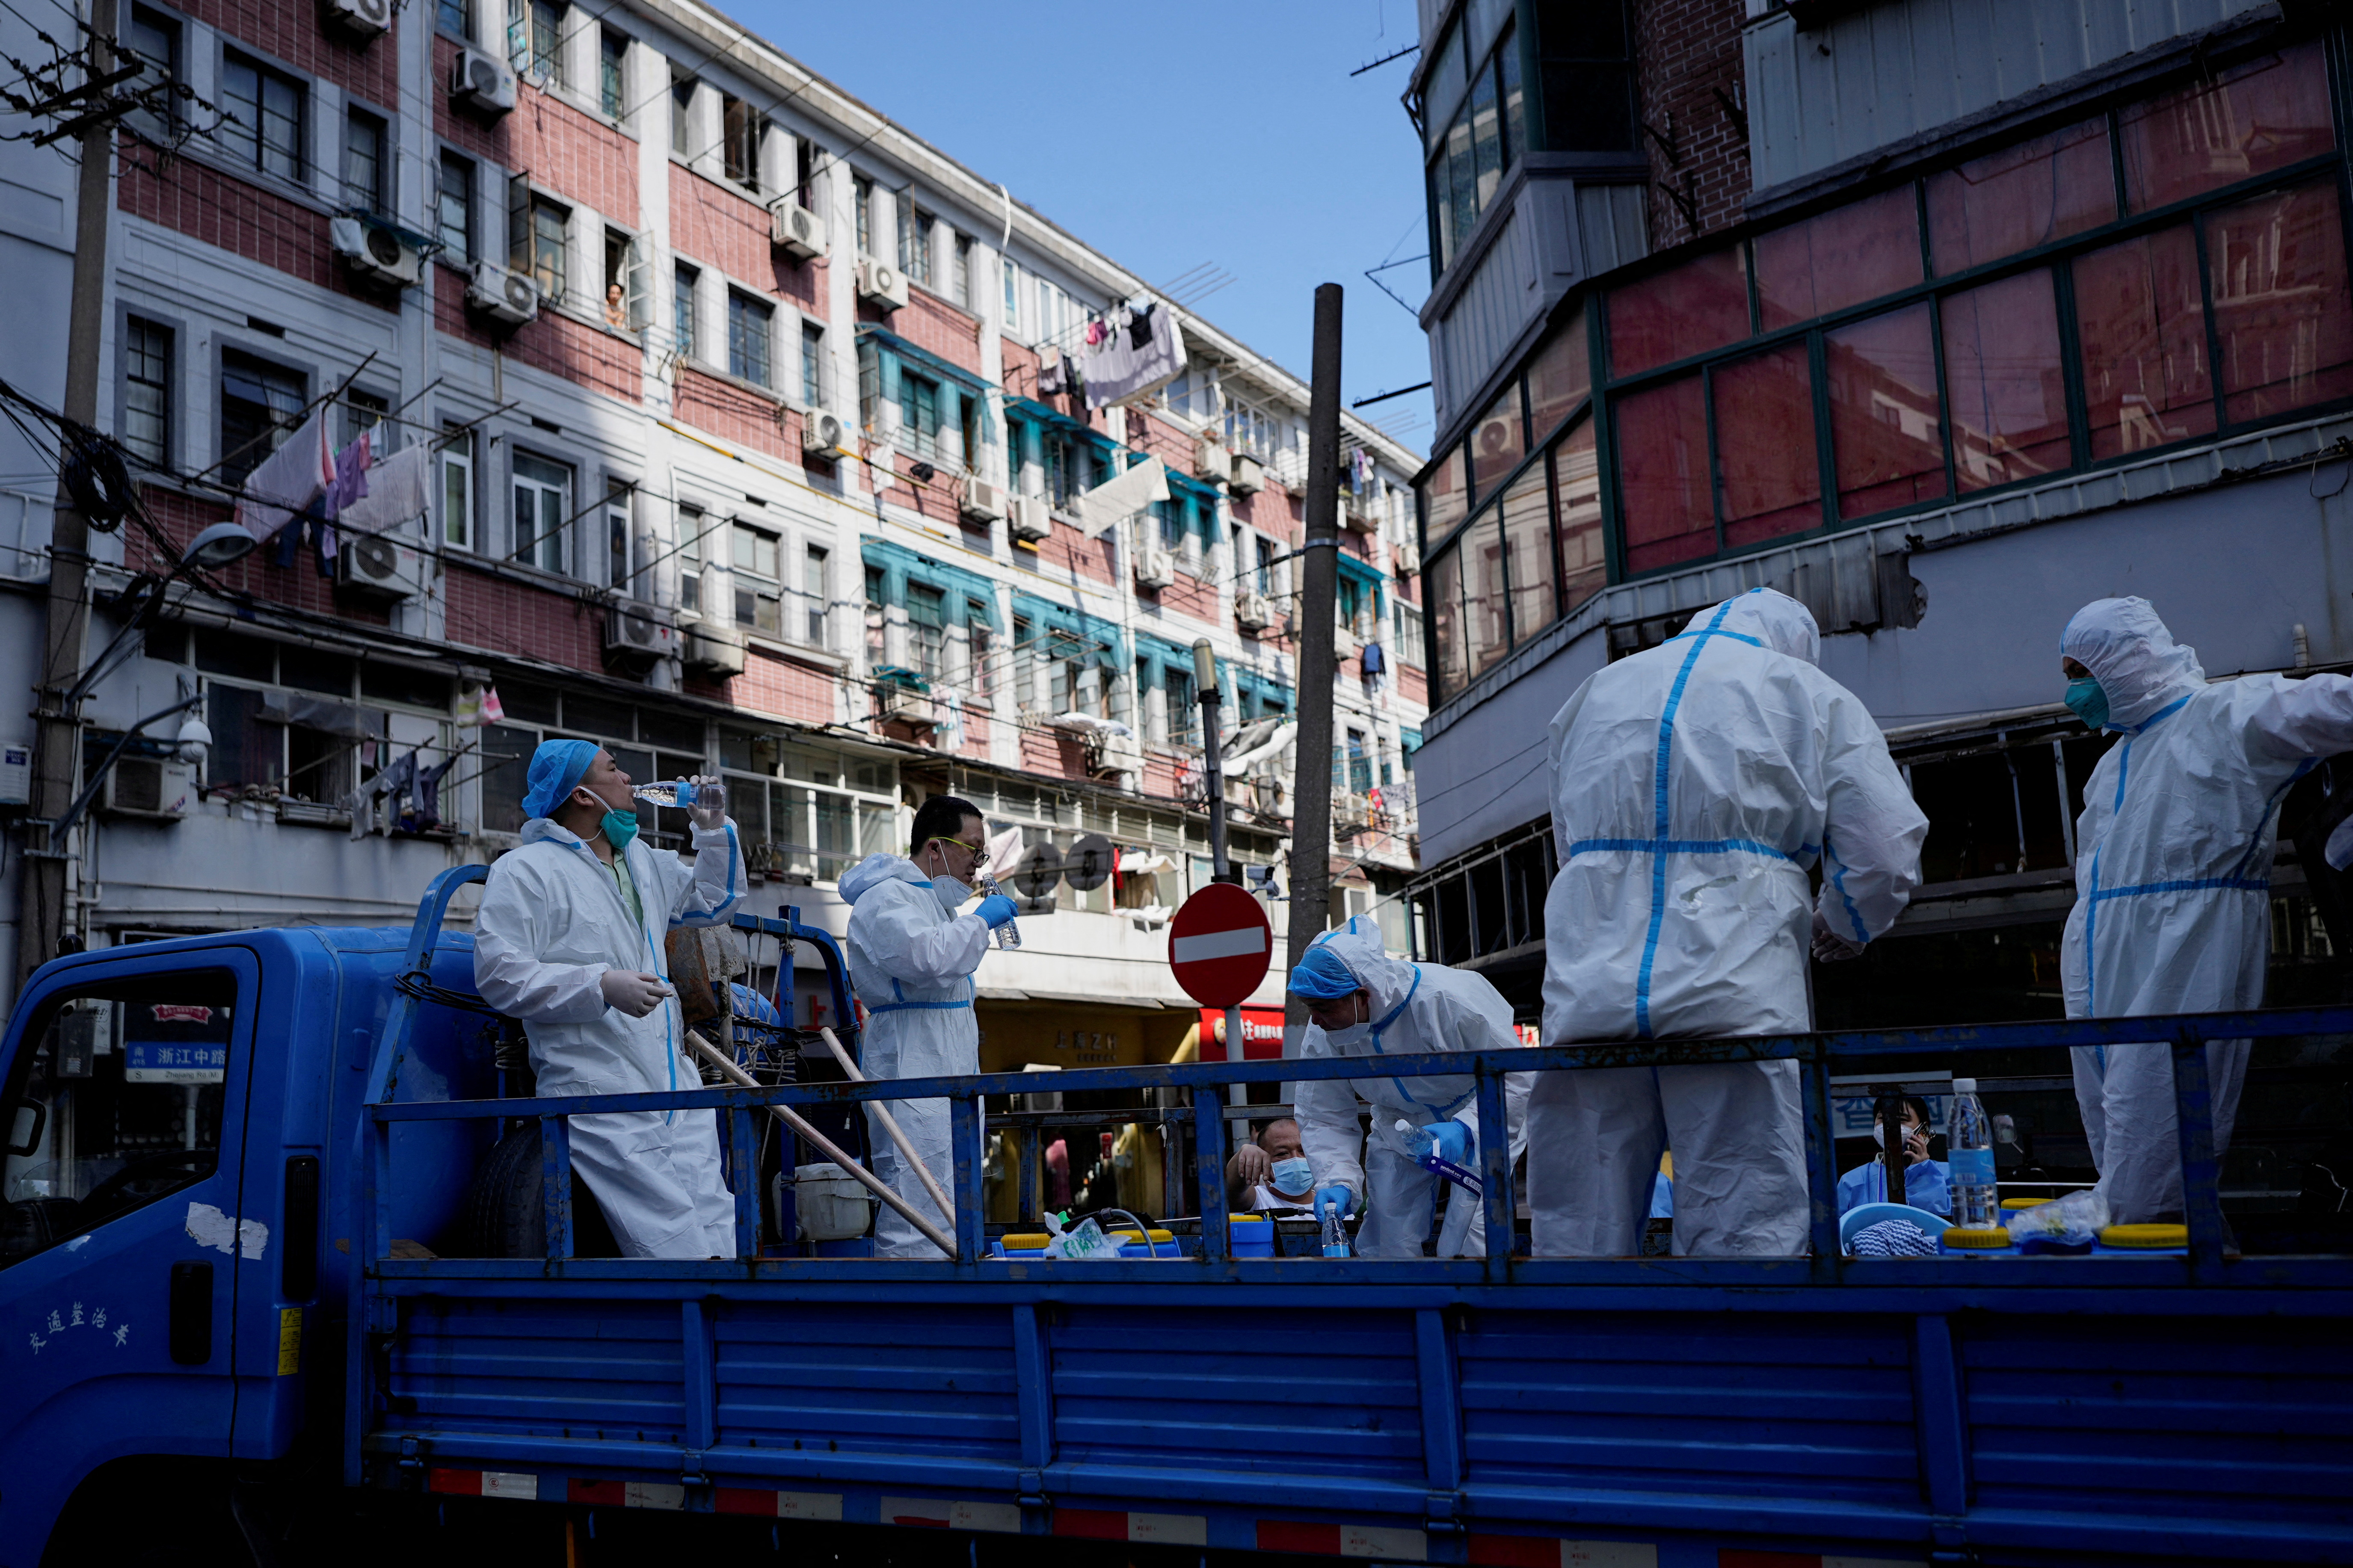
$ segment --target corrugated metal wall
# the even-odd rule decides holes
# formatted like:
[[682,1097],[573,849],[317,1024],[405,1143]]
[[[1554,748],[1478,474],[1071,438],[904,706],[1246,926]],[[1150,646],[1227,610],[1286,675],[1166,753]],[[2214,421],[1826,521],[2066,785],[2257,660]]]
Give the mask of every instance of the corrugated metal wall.
[[1457,297],[1431,329],[1437,425],[1442,429],[1461,410],[1461,400],[1472,394],[1546,298],[1538,284],[1537,258],[1525,208],[1516,205]]

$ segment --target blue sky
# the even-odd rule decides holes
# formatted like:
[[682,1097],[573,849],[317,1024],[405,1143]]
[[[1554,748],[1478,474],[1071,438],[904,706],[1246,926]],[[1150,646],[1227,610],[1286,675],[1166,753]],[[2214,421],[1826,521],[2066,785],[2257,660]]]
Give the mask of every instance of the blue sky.
[[[818,5],[803,0],[721,0],[737,20],[1147,279],[1164,283],[1206,262],[1234,275],[1233,282],[1198,302],[1198,313],[1303,377],[1310,367],[1314,287],[1336,280],[1346,288],[1343,385],[1349,400],[1428,380],[1427,343],[1413,316],[1365,279],[1366,268],[1427,251],[1414,134],[1398,102],[1412,56],[1352,79],[1350,70],[1414,43],[1414,0],[1286,0],[1134,8],[1027,0],[990,6],[905,0]],[[1419,393],[1364,410],[1419,450],[1430,436],[1428,394]],[[1383,273],[1384,281],[1418,305],[1428,285],[1425,262]]]

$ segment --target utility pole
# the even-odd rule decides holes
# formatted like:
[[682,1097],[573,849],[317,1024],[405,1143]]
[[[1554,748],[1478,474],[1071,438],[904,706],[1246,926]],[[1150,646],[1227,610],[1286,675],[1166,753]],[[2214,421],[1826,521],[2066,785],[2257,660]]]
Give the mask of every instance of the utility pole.
[[[59,703],[60,695],[75,684],[87,651],[89,526],[61,480],[55,504],[41,679],[36,695],[37,722],[30,812],[23,858],[16,978],[19,983],[58,952],[65,932],[69,881],[66,841],[52,841],[47,824],[62,818],[74,799],[79,745],[79,714]],[[84,428],[96,426],[111,213],[114,115],[100,115],[81,133],[76,238],[63,416]],[[104,77],[113,69],[117,0],[91,0],[87,80]]]
[[[1203,746],[1213,869],[1213,881],[1240,883],[1242,879],[1232,870],[1229,853],[1219,710],[1223,699],[1212,642],[1205,637],[1197,639],[1193,646],[1196,685],[1204,730]],[[1240,1005],[1226,1007],[1224,1059],[1230,1063],[1245,1060],[1243,1026]],[[1237,1084],[1229,1087],[1229,1103],[1247,1104],[1247,1086]],[[1204,1049],[1199,1059],[1208,1059]]]
[[[1338,537],[1337,503],[1342,352],[1343,289],[1327,282],[1315,290],[1304,543],[1302,549],[1296,763],[1293,792],[1292,885],[1287,937],[1289,960],[1294,964],[1328,924],[1330,808],[1335,668],[1335,600]],[[1294,998],[1288,1003],[1287,1035],[1307,1023],[1303,1006]]]

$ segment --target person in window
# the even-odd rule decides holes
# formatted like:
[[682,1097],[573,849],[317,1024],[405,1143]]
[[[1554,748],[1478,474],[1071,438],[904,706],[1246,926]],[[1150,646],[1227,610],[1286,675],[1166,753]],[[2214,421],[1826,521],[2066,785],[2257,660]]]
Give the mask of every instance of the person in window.
[[604,317],[607,325],[617,331],[628,331],[629,325],[624,289],[620,282],[608,285],[604,309]]
[[[522,845],[491,866],[476,924],[476,984],[486,1002],[524,1025],[539,1095],[562,1097],[700,1089],[700,1072],[685,1052],[683,1017],[664,971],[664,935],[673,926],[722,924],[734,910],[747,882],[736,829],[712,779],[691,807],[693,858],[654,849],[639,840],[631,781],[607,752],[586,741],[554,741],[539,745],[528,766]],[[733,1256],[734,1204],[723,1177],[713,1112],[644,1110],[570,1117],[573,1165],[596,1197],[626,1258],[686,1258]]]
[[1312,1197],[1312,1163],[1306,1156],[1298,1121],[1289,1117],[1269,1121],[1253,1140],[1240,1146],[1226,1165],[1226,1184],[1229,1207],[1251,1213],[1311,1209]]
[[[1946,1164],[1927,1158],[1928,1112],[1926,1101],[1908,1094],[1902,1099],[1905,1196],[1898,1201],[1938,1215],[1950,1215],[1951,1205]],[[1863,1204],[1889,1202],[1887,1173],[1883,1162],[1876,1157],[1842,1173],[1838,1184],[1839,1211],[1842,1215]],[[1883,1147],[1883,1126],[1874,1120],[1872,1137],[1875,1148]]]

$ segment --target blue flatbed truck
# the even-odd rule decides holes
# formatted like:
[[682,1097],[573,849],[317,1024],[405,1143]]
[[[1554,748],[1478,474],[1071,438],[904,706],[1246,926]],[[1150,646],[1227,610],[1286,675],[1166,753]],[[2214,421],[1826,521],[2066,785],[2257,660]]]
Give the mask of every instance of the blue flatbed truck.
[[[1036,1088],[1018,1074],[902,1082],[888,1092],[954,1099],[957,1260],[756,1258],[757,1183],[740,1182],[736,1260],[677,1263],[575,1258],[571,1184],[539,1184],[540,1257],[449,1258],[417,1245],[451,1233],[502,1127],[537,1128],[541,1172],[566,1169],[565,1112],[714,1106],[740,1170],[770,1101],[831,1115],[878,1092],[845,1082],[574,1100],[501,1098],[495,1025],[473,1000],[470,939],[440,929],[466,868],[438,880],[411,931],[267,930],[114,948],[52,962],[32,978],[0,1044],[6,1183],[0,1236],[0,1564],[205,1561],[196,1542],[252,1562],[591,1562],[692,1550],[891,1562],[1197,1561],[1278,1552],[1399,1563],[1745,1568],[1832,1563],[2353,1561],[2353,1262],[2339,1257],[2237,1258],[2224,1245],[2200,1038],[2353,1034],[2348,1011],[1534,1049],[1474,1058],[1485,1125],[1500,1124],[1504,1070],[1790,1056],[1805,1068],[1815,1256],[1779,1261],[1235,1258],[1222,1191],[1225,1084],[1365,1073],[1364,1062],[1213,1064],[1059,1073],[1054,1086],[1191,1090],[1200,1236],[1185,1259],[1045,1263],[985,1258],[982,1099]],[[1842,1066],[2159,1037],[2174,1040],[2191,1239],[2184,1257],[1844,1260],[1835,1246],[1828,1076]],[[1488,1156],[1489,1236],[1512,1235],[1508,1170]],[[1381,1073],[1464,1070],[1453,1058],[1382,1058]]]

